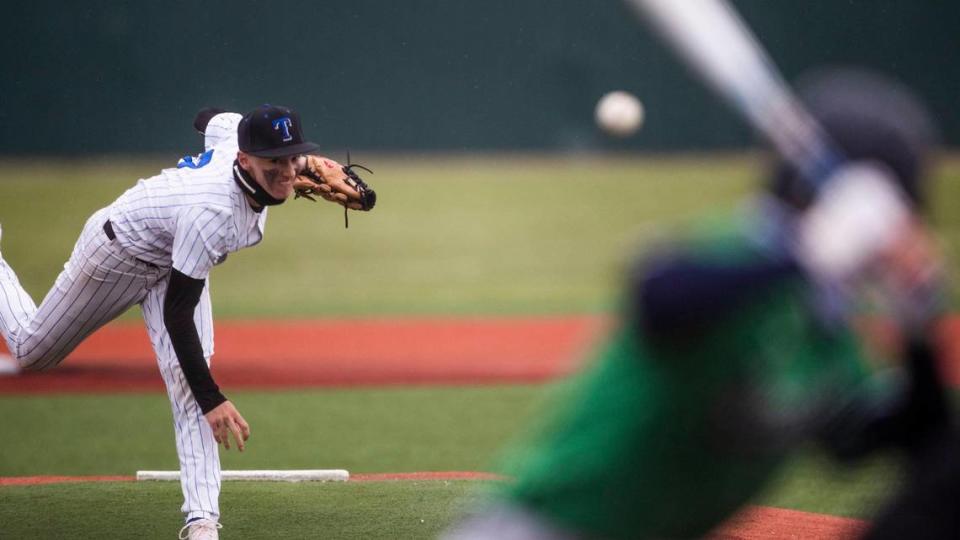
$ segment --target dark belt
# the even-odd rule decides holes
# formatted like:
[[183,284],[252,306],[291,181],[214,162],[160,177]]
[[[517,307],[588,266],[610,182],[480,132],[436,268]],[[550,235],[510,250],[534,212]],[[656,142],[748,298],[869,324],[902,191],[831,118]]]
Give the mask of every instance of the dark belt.
[[108,239],[112,241],[116,239],[115,233],[113,229],[112,223],[110,220],[106,220],[103,226],[103,229]]
[[[108,238],[108,239],[112,241],[116,239],[116,235],[113,228],[112,221],[108,220],[104,222],[103,228],[104,232]],[[137,261],[152,267],[155,268],[160,268],[154,264],[139,258],[134,257]]]

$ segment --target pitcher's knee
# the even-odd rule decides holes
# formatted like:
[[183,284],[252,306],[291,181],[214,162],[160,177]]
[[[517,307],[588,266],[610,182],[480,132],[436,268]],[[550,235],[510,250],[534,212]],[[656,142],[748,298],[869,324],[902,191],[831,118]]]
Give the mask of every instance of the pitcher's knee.
[[31,355],[29,356],[16,356],[16,359],[22,371],[35,371],[37,372],[47,370],[50,366],[45,365],[41,357],[36,357]]
[[19,364],[21,369],[25,371],[43,371],[51,369],[57,366],[63,359],[66,355],[56,354],[41,347],[37,347],[28,351],[22,347],[13,355]]

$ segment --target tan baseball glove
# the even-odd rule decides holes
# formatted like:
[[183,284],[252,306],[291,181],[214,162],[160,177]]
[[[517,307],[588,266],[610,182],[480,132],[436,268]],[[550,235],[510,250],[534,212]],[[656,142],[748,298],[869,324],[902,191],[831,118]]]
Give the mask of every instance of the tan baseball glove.
[[302,169],[294,182],[295,198],[303,197],[316,202],[315,196],[340,204],[346,209],[368,211],[372,209],[376,202],[376,193],[359,176],[353,169],[358,168],[373,174],[370,170],[359,164],[342,165],[331,159],[321,156],[307,155]]

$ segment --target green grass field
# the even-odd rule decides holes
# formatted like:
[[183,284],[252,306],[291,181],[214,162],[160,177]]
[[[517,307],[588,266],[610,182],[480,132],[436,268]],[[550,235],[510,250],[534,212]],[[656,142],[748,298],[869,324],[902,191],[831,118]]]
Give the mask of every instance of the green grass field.
[[[331,206],[296,200],[272,210],[264,245],[233,256],[212,274],[215,315],[221,318],[285,318],[389,315],[556,314],[605,312],[615,305],[618,270],[636,249],[703,213],[728,211],[756,186],[756,163],[748,158],[522,158],[495,156],[467,158],[361,158],[377,172],[369,179],[380,195],[379,207],[369,215],[352,214],[350,229],[343,230],[342,212]],[[346,468],[356,473],[437,470],[489,470],[498,449],[521,429],[550,385],[465,388],[384,388],[272,392],[229,392],[254,428],[249,451],[224,455],[224,468]],[[132,474],[138,469],[173,469],[176,465],[169,406],[161,394],[109,396],[0,396],[0,476],[58,474]],[[457,513],[472,483],[440,481],[343,485],[228,484],[223,493],[224,538],[430,538]],[[109,202],[138,177],[153,174],[158,161],[87,162],[41,165],[25,162],[0,163],[0,222],[3,226],[3,253],[38,301],[61,268],[87,215]],[[107,483],[0,488],[0,538],[172,538],[180,522],[178,485]],[[838,470],[812,452],[792,462],[783,477],[757,502],[845,516],[864,516],[895,480],[896,472],[887,461],[874,461],[854,470]],[[960,162],[949,161],[938,172],[932,213],[947,250],[950,268],[957,268],[960,239]]]
[[[241,454],[233,450],[221,453],[224,469],[346,468],[352,472],[401,472],[487,469],[500,444],[521,426],[545,388],[519,385],[506,387],[368,389],[283,392],[234,392],[230,396],[245,413],[254,431],[247,450]],[[0,397],[0,417],[11,420],[4,423],[5,440],[0,445],[0,476],[48,474],[74,475],[131,474],[138,469],[177,469],[168,401],[161,395],[119,395],[115,396]],[[283,484],[261,483],[226,484],[222,501],[229,538],[427,538],[453,518],[471,483],[463,481],[427,481],[354,484]],[[129,538],[133,530],[142,538],[172,538],[182,519],[178,510],[182,501],[178,483],[100,483],[13,487],[0,487],[0,538]]]
[[[291,468],[346,468],[354,473],[465,470],[489,470],[500,448],[525,426],[550,386],[513,385],[488,387],[325,390],[286,392],[234,392],[230,395],[247,416],[254,432],[245,453],[222,452],[224,469]],[[0,444],[0,476],[53,474],[58,475],[129,475],[140,469],[176,469],[167,399],[160,395],[126,395],[0,397],[0,410],[6,436]],[[485,486],[480,482],[450,481],[421,481],[350,484],[226,483],[221,501],[228,538],[265,538],[280,533],[292,538],[429,538],[451,521]],[[0,538],[128,538],[133,530],[142,538],[171,538],[180,521],[178,483],[112,483],[0,487]],[[758,503],[845,516],[864,516],[889,489],[897,471],[886,461],[873,461],[852,470],[837,468],[812,451],[793,461]]]
[[[346,484],[286,484],[242,483],[228,486],[221,498],[222,507],[231,509],[221,537],[243,539],[289,538],[369,539],[434,538],[472,496],[476,481],[432,481]],[[112,483],[92,487],[76,484],[51,485],[3,490],[0,521],[3,525],[3,538],[84,539],[174,538],[183,521],[175,510],[182,502],[179,486],[171,484],[150,484]]]
[[[265,240],[258,248],[234,254],[212,273],[212,289],[217,317],[298,317],[385,314],[532,314],[600,312],[614,303],[614,288],[620,267],[639,247],[702,214],[731,210],[758,185],[759,161],[743,158],[705,158],[605,159],[597,157],[525,158],[492,155],[485,158],[364,158],[377,173],[369,178],[381,197],[377,209],[369,214],[353,213],[350,228],[344,231],[342,212],[330,205],[297,200],[271,210]],[[45,293],[62,267],[86,218],[140,178],[157,172],[163,161],[121,163],[87,162],[40,166],[23,163],[0,163],[0,223],[3,227],[3,254],[19,273],[27,290],[37,297]],[[949,161],[940,169],[932,198],[934,215],[956,267],[960,250],[960,212],[953,211],[960,202],[960,163]]]

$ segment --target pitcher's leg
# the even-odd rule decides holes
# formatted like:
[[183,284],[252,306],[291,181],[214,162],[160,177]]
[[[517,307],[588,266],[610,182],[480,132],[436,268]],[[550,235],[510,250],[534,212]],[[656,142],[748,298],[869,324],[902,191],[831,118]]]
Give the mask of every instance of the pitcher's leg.
[[29,323],[37,309],[35,303],[22,287],[15,272],[0,255],[0,329],[7,340],[8,346],[12,352],[16,342],[8,337],[13,333],[18,332],[21,327]]
[[152,278],[142,265],[119,252],[109,241],[100,229],[103,217],[99,211],[88,222],[63,270],[39,307],[32,308],[27,302],[29,296],[24,292],[11,268],[4,262],[0,271],[0,287],[4,291],[0,298],[1,310],[6,319],[4,332],[11,353],[26,370],[43,370],[56,366],[89,334],[141,301]]
[[195,401],[178,365],[168,362],[160,362],[160,371],[166,385],[173,415],[177,450],[180,468],[180,480],[184,501],[181,509],[187,521],[197,518],[219,520],[220,466],[218,448],[211,429]]
[[[221,486],[220,467],[218,448],[211,429],[195,400],[183,374],[164,325],[162,309],[166,288],[166,282],[158,284],[149,291],[142,305],[144,318],[157,358],[160,371],[166,385],[173,415],[177,450],[180,464],[181,487],[184,498],[182,509],[186,519],[204,518],[218,520],[220,513],[218,500]],[[197,327],[206,354],[208,343],[212,343],[212,325],[208,319],[204,324],[198,322]],[[209,306],[209,298],[205,288],[198,311],[204,306],[203,296],[207,297],[205,305]]]

